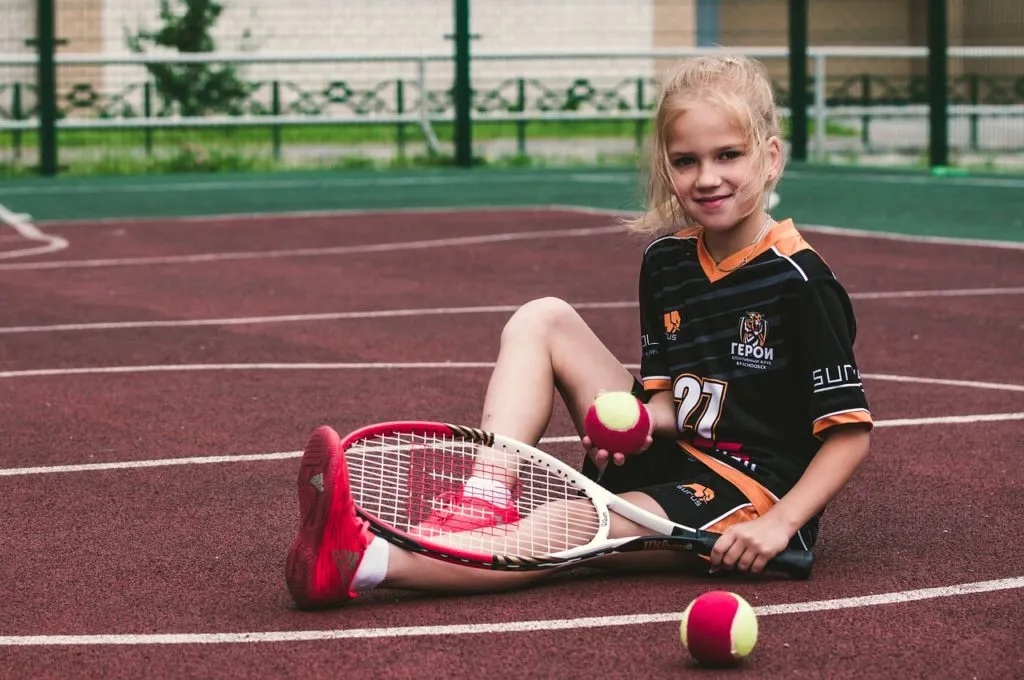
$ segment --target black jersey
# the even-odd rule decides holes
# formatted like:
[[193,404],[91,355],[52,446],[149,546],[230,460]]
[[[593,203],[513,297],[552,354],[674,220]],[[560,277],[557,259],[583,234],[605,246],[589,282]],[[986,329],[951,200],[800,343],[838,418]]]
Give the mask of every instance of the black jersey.
[[[726,274],[717,268],[703,244],[698,227],[653,241],[645,251],[640,278],[640,299],[642,346],[641,378],[646,391],[671,390],[676,404],[678,425],[683,441],[746,473],[781,498],[801,476],[822,443],[822,433],[833,425],[852,423],[873,424],[853,353],[856,326],[850,299],[822,258],[805,242],[790,220],[777,224],[756,246],[749,262]],[[721,263],[724,269],[741,253]]]

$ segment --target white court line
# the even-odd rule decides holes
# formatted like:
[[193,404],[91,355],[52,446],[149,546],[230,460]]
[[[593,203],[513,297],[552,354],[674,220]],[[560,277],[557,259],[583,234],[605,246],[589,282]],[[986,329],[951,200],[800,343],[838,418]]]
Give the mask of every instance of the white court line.
[[541,230],[426,240],[328,247],[204,253],[185,255],[93,259],[0,264],[0,271],[51,270],[60,269],[158,265],[165,264],[204,264],[213,262],[296,257],[315,257],[383,252],[388,253],[405,251],[530,240],[583,237],[625,232],[623,226],[611,226],[552,230]]
[[[308,363],[229,363],[148,365],[35,369],[15,371],[0,371],[0,379],[35,377],[153,373],[228,371],[276,371],[345,370],[479,369],[494,367],[494,362],[465,362],[441,361],[437,362],[330,362]],[[1015,392],[1024,392],[1024,385],[947,379],[923,378],[908,376],[880,374],[861,374],[865,378],[888,381],[941,385]],[[631,370],[639,370],[639,364],[623,363],[624,367]]]
[[[269,643],[355,639],[369,639],[513,633],[629,626],[668,623],[678,624],[682,612],[659,613],[541,620],[511,621],[471,624],[320,630],[220,633],[54,635],[0,636],[0,646],[141,645]],[[759,617],[872,607],[1024,588],[1024,577],[1007,578],[928,588],[822,600],[756,606],[752,609]]]
[[[783,174],[783,180],[792,179],[839,183],[853,182],[860,183],[933,185],[942,189],[952,185],[1008,189],[1017,189],[1024,188],[1024,180],[1012,177],[947,176],[939,178],[928,175],[906,175],[893,173],[887,174],[880,173],[862,174],[853,173],[845,174],[822,174],[793,169],[786,169]],[[613,184],[634,181],[634,176],[627,173],[607,173],[592,175],[578,174],[568,175],[571,180],[580,182]],[[785,185],[780,187],[780,194],[785,194]]]
[[[235,191],[241,189],[254,191],[298,189],[387,187],[528,184],[548,184],[553,181],[575,182],[583,184],[636,183],[637,175],[631,172],[618,172],[611,170],[591,173],[579,172],[564,174],[530,173],[505,173],[495,174],[479,173],[432,175],[363,177],[327,176],[314,179],[274,179],[254,181],[240,181],[228,180],[196,182],[134,183],[129,181],[117,184],[117,192],[153,194]],[[827,181],[833,178],[839,182],[934,185],[941,188],[955,185],[1012,189],[1024,188],[1024,181],[1016,178],[957,176],[937,178],[927,175],[863,174],[822,175],[789,168],[783,177],[798,180]],[[93,194],[103,186],[84,184],[45,185],[0,188],[0,196],[67,195]]]
[[[354,320],[424,316],[475,314],[510,313],[516,311],[520,305],[492,305],[471,307],[419,308],[262,316],[209,318],[205,319],[147,320],[16,326],[0,327],[0,334],[132,329],[271,324],[321,321]],[[1014,295],[1024,294],[1024,287],[1012,288],[951,289],[945,290],[891,291],[850,294],[851,299],[877,300],[940,297],[964,297]],[[637,307],[636,301],[613,301],[609,302],[570,302],[574,308],[582,310],[633,309]]]
[[888,381],[923,384],[983,389],[998,390],[1016,392],[1024,392],[1024,385],[1019,385],[1007,383],[998,383],[962,380],[928,378],[909,376],[881,374],[861,373],[862,378],[884,381]]
[[[114,189],[120,193],[154,194],[235,191],[240,189],[254,191],[292,189],[346,188],[428,186],[532,184],[548,185],[554,180],[581,183],[606,183],[605,177],[621,177],[620,181],[633,181],[632,176],[599,172],[594,174],[580,173],[552,175],[545,173],[500,174],[474,173],[442,175],[425,174],[413,176],[397,177],[382,175],[375,177],[354,178],[341,175],[329,175],[315,179],[277,179],[253,181],[215,180],[199,182],[118,183]],[[50,184],[44,186],[0,187],[0,197],[22,195],[70,195],[93,194],[104,189],[105,185],[81,184]]]
[[[169,222],[178,223],[197,223],[204,225],[243,220],[250,222],[266,221],[279,222],[283,219],[305,219],[335,216],[344,217],[360,216],[375,217],[394,215],[405,215],[428,214],[433,215],[495,212],[499,213],[562,212],[608,217],[618,219],[636,217],[640,213],[635,210],[610,209],[562,204],[530,205],[497,205],[489,204],[485,206],[456,206],[371,209],[349,209],[247,213],[229,213],[209,215],[172,216],[140,219],[134,217],[63,219],[50,220],[65,226],[95,226],[116,225],[140,228],[155,224],[164,225]],[[853,238],[888,240],[946,245],[974,246],[1005,249],[1024,249],[1024,242],[906,234],[875,231],[847,227],[801,224],[798,228],[802,231],[825,233]]]
[[[297,458],[302,455],[302,451],[288,451],[267,453],[212,456],[206,456],[97,463],[77,464],[0,469],[0,477],[79,472],[86,472],[175,466],[247,462],[273,461]],[[906,427],[934,425],[967,424],[1024,420],[1024,412],[985,414],[882,420],[875,422],[875,428]],[[539,443],[543,445],[561,443],[579,443],[579,435],[562,435],[542,438]]]
[[68,248],[68,241],[60,237],[46,235],[35,226],[28,215],[12,212],[0,203],[0,225],[6,224],[12,228],[26,241],[44,244],[39,246],[23,248],[14,251],[0,252],[0,260],[47,254]]

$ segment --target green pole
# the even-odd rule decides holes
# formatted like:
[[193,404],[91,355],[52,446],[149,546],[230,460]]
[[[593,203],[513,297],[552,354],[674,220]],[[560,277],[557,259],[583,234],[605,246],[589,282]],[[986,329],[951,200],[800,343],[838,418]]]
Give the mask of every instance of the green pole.
[[791,157],[798,161],[806,161],[808,156],[808,118],[807,114],[808,100],[807,90],[808,82],[808,0],[789,0],[789,72],[791,127],[790,133],[791,149]]
[[931,168],[947,168],[949,161],[948,116],[947,59],[948,37],[948,21],[946,0],[930,0],[928,7],[928,88],[929,110],[929,159]]
[[455,160],[456,165],[462,167],[471,167],[473,163],[472,143],[471,101],[472,95],[470,73],[470,0],[454,0],[454,16],[455,24],[454,41],[455,79],[453,88]]
[[38,55],[37,77],[39,122],[39,149],[40,173],[45,176],[54,176],[58,172],[57,149],[57,112],[55,51],[56,49],[54,0],[37,0],[37,35],[36,44]]

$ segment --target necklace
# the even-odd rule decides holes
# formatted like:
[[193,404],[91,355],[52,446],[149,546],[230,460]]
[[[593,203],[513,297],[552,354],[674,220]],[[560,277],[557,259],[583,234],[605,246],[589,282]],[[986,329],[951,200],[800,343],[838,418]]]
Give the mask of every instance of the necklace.
[[770,215],[767,215],[765,221],[751,242],[747,247],[747,252],[743,259],[733,267],[723,269],[720,265],[721,261],[727,258],[718,259],[711,255],[711,251],[707,247],[705,238],[705,248],[711,257],[716,269],[720,272],[725,273],[730,273],[744,266],[750,259],[756,246],[774,223]]

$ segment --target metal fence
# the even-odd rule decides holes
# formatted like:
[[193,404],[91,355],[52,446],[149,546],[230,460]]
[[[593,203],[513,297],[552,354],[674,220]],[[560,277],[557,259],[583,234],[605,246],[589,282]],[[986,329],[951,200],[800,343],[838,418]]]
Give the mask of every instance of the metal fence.
[[[464,47],[472,57],[467,112],[471,120],[473,154],[490,162],[616,162],[635,155],[658,90],[658,72],[675,59],[718,49],[755,55],[769,66],[785,116],[797,105],[809,121],[808,157],[819,162],[926,164],[934,99],[925,14],[913,15],[922,2],[888,0],[872,15],[872,1],[818,0],[807,5],[807,89],[792,95],[792,0],[723,0],[686,3],[651,0],[594,0],[560,3],[524,0],[402,0],[281,6],[269,0],[167,0],[163,17],[155,0],[0,0],[0,10],[12,19],[0,33],[0,172],[35,172],[47,153],[46,118],[51,117],[51,150],[65,172],[105,172],[376,165],[451,157],[458,132],[457,43],[459,8],[472,11]],[[945,98],[952,163],[1024,169],[1024,5],[1014,0],[974,0],[970,21],[960,0],[946,2]],[[175,47],[155,43],[160,29],[191,16],[194,41]],[[201,8],[221,7],[204,32],[194,28]],[[48,20],[55,43],[45,44]]]

